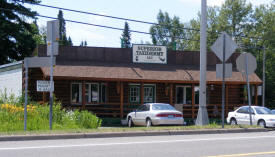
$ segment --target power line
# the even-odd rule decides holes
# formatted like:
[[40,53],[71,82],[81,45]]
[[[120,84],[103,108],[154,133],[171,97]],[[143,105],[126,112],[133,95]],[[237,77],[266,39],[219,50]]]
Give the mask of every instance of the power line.
[[[125,29],[121,28],[114,27],[108,26],[100,25],[84,22],[77,21],[73,20],[64,19],[65,21],[75,23],[87,25],[98,27],[110,29],[123,31]],[[165,35],[160,35],[163,37],[173,38],[186,40],[199,42],[199,40],[190,39],[178,37],[174,37]],[[133,30],[128,30],[131,32],[142,34],[152,35],[156,35],[155,34],[146,32]],[[50,19],[57,19],[59,18],[47,16],[38,14],[35,16],[37,16]],[[0,8],[1,10],[14,11],[15,11],[15,10],[3,8]]]
[[[49,5],[41,4],[32,3],[18,0],[13,0],[16,1],[24,3],[27,3],[32,5],[36,5],[49,8],[57,9],[67,11],[79,13],[91,15],[104,17],[109,18],[116,19],[120,20],[129,21],[140,23],[148,24],[153,25],[163,26],[167,26],[169,25],[165,25],[152,22],[145,21],[132,19],[119,17],[106,15],[95,13],[83,11],[71,9],[59,7]],[[182,29],[186,30],[197,31],[199,32],[200,30],[198,29],[182,27],[173,27],[175,28]]]
[[[49,5],[34,3],[27,2],[18,0],[13,0],[15,1],[23,3],[28,3],[28,4],[40,6],[50,8],[62,10],[67,11],[79,13],[91,15],[104,17],[109,18],[121,20],[128,21],[132,21],[132,22],[148,24],[152,25],[163,26],[174,27],[172,28],[187,30],[200,32],[200,30],[198,29],[193,28],[179,27],[172,26],[161,24],[156,23],[152,22],[145,21],[132,19],[119,17],[106,15],[95,13],[83,11],[71,9],[59,7]],[[261,38],[255,37],[249,37],[243,35],[239,35],[240,38],[255,39],[261,40]],[[208,33],[213,34],[213,32],[207,31]],[[222,34],[221,32],[217,34]],[[235,37],[239,37],[237,36],[235,36]]]

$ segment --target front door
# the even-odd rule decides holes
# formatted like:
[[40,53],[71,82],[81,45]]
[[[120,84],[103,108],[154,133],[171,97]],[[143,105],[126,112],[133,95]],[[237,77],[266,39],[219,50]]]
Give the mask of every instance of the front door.
[[145,85],[144,88],[144,103],[151,103],[155,102],[155,86],[153,85]]

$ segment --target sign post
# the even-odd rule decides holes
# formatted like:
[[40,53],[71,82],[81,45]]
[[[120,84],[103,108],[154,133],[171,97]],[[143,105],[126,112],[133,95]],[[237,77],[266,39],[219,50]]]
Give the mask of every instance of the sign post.
[[[225,86],[226,70],[226,66],[225,62],[226,62],[235,50],[237,48],[237,44],[224,32],[222,34],[215,42],[211,47],[211,49],[222,62],[222,116],[221,114],[222,122],[222,128],[224,128],[225,114]],[[232,71],[232,66],[229,66],[230,70]],[[216,70],[217,74],[219,72],[216,68],[217,72]],[[231,75],[228,76],[231,77]],[[217,75],[218,77],[218,74]]]
[[250,92],[249,75],[252,74],[256,70],[257,66],[256,58],[250,53],[243,53],[236,59],[237,70],[244,74],[245,72],[247,85],[248,95],[249,113],[250,121],[250,125],[252,125],[252,121],[251,110],[252,112],[251,105],[251,97]]
[[[48,57],[27,57],[24,59],[25,75],[25,97],[24,114],[24,131],[26,131],[27,127],[27,112],[28,96],[28,68],[35,67],[49,67],[50,65],[50,58]],[[53,58],[53,64],[55,64],[55,58]]]
[[25,73],[25,98],[24,113],[24,131],[26,131],[27,127],[27,112],[28,96],[28,92],[27,94],[28,90],[28,61],[25,57],[24,61]]
[[[58,55],[58,49],[59,31],[59,20],[54,20],[52,21],[48,21],[47,24],[47,55],[50,55],[51,60],[50,73],[50,105],[49,122],[49,127],[51,131],[52,129],[52,116],[53,98],[53,56],[55,52],[55,55]],[[50,54],[48,53],[50,50]]]

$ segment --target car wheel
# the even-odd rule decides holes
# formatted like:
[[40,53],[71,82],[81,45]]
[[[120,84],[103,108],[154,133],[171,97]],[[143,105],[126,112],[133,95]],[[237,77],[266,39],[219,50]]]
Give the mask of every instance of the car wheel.
[[128,120],[128,127],[133,127],[133,122],[131,117],[129,117]]
[[230,125],[237,125],[237,122],[235,118],[231,118],[230,123]]
[[147,118],[146,122],[146,126],[149,127],[153,126],[152,125],[152,122],[150,118]]
[[264,128],[266,127],[266,124],[264,120],[260,120],[258,123],[258,125]]

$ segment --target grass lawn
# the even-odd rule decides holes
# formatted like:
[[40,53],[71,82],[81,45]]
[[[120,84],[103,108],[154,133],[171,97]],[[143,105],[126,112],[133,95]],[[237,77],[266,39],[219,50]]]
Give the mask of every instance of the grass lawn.
[[[129,128],[125,126],[123,128],[122,126],[116,127],[100,127],[96,129],[58,129],[50,131],[51,130],[43,130],[25,131],[27,132],[21,131],[14,131],[4,132],[0,132],[0,135],[33,135],[52,134],[61,134],[80,133],[97,133],[126,132],[148,131],[163,131],[174,130],[172,131],[179,130],[177,131],[184,130],[194,130],[213,129],[222,129],[221,125],[213,124],[208,124],[210,125],[200,126],[194,126],[196,125],[188,126],[162,126],[144,127],[135,127]],[[248,128],[259,128],[259,126],[239,125],[231,126],[233,125],[225,125],[225,129],[229,129]]]

